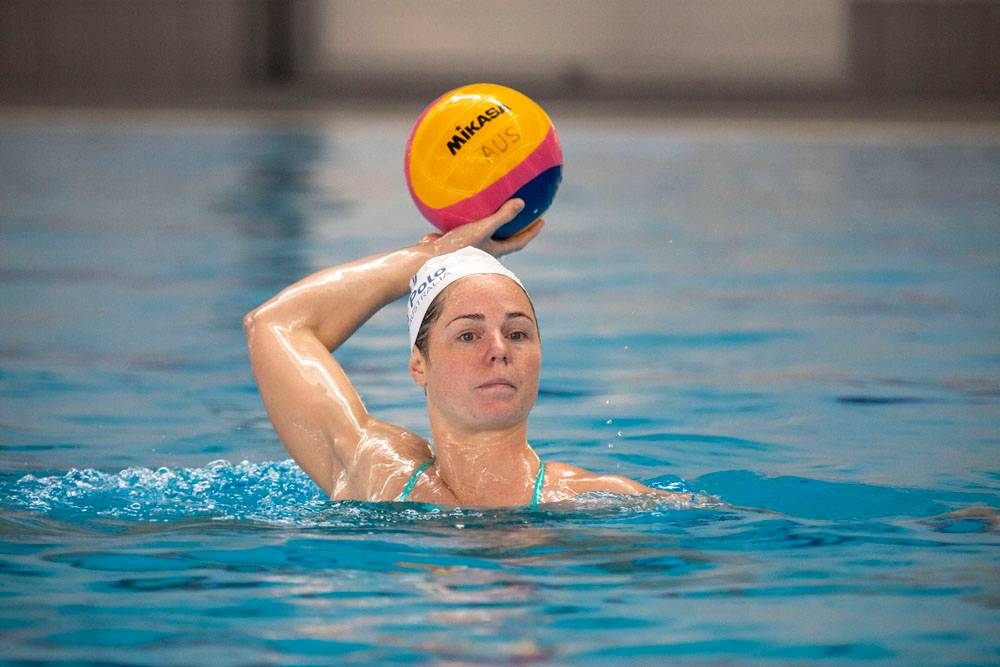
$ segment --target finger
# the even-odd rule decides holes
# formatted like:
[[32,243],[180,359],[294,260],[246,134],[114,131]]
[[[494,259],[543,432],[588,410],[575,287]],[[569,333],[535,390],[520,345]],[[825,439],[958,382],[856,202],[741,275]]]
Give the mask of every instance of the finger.
[[544,226],[545,221],[540,218],[533,223],[510,238],[493,242],[495,251],[497,255],[509,254],[521,250],[539,234]]
[[495,245],[490,239],[495,231],[516,217],[526,204],[520,199],[511,199],[506,202],[492,215],[477,221],[456,227],[443,236],[442,243],[443,243],[442,252],[450,252],[471,245],[494,254]]
[[507,201],[492,215],[482,220],[481,222],[490,235],[505,224],[513,219],[523,210],[525,203],[522,199],[516,198]]
[[529,233],[536,225],[540,224],[544,224],[544,220],[541,218],[537,218],[532,222],[527,225],[513,234],[512,237],[523,235]]

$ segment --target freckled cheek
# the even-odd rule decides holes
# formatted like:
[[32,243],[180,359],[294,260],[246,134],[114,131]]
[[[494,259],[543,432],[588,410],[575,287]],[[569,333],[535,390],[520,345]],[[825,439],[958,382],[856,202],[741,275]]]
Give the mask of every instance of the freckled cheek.
[[477,358],[475,354],[471,354],[467,351],[462,354],[450,354],[447,359],[441,363],[440,367],[443,377],[448,378],[458,379],[471,370]]
[[525,370],[525,374],[537,384],[539,379],[541,358],[539,354],[534,353],[529,355],[525,360],[524,368]]

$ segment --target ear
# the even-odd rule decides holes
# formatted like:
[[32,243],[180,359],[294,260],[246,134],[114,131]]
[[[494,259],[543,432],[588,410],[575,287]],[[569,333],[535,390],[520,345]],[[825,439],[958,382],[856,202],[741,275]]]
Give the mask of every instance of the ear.
[[409,365],[409,370],[414,381],[418,386],[426,388],[426,361],[420,350],[415,345],[412,350]]

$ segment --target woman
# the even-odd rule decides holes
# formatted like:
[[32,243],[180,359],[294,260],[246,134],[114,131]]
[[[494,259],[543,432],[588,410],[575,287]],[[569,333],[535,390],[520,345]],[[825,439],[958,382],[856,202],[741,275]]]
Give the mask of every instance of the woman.
[[[519,213],[525,203],[515,198],[490,217],[443,234],[428,235],[417,245],[321,271],[291,286],[246,316],[244,323],[253,370],[267,411],[283,444],[298,463],[330,498],[375,501],[409,500],[434,504],[489,507],[527,505],[563,500],[591,490],[627,494],[655,493],[686,502],[691,496],[658,491],[621,476],[595,474],[569,464],[542,461],[527,441],[527,418],[537,398],[541,356],[539,334],[533,306],[519,281],[493,258],[524,248],[541,231],[541,220],[520,235],[501,241],[491,240],[492,233]],[[413,379],[425,391],[434,446],[416,434],[370,415],[346,374],[331,354],[379,309],[407,293],[408,284],[412,288],[409,304],[411,351],[409,367]]]

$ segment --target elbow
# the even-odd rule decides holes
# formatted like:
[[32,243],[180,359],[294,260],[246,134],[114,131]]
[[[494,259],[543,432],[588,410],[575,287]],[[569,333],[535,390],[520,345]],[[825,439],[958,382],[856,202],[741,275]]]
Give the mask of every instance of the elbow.
[[273,334],[283,331],[290,331],[301,327],[283,317],[281,312],[277,312],[268,304],[264,304],[247,313],[243,318],[243,331],[249,345],[253,347],[254,343],[264,338],[269,338]]
[[256,327],[259,312],[259,308],[246,314],[243,319],[243,328],[244,334],[249,341],[252,336]]
[[272,329],[280,320],[276,319],[273,313],[269,312],[266,304],[256,308],[248,313],[243,318],[243,328],[244,334],[249,344],[253,343],[255,339],[259,339],[266,332]]

